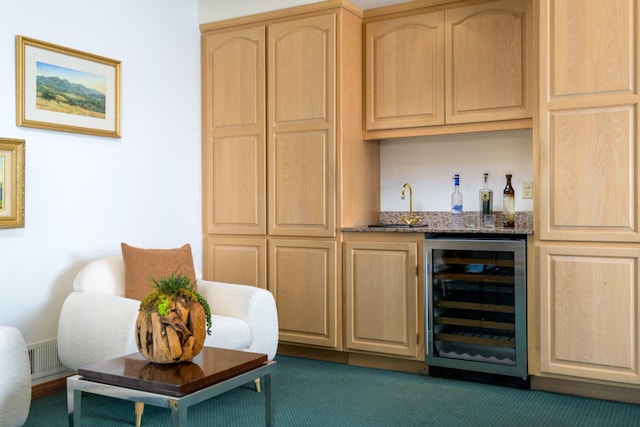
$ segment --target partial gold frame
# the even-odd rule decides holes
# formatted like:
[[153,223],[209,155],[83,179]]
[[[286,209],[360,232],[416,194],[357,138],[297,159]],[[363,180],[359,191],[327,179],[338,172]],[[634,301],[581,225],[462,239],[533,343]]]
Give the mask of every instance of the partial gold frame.
[[[0,156],[5,156],[4,173],[1,181],[3,182],[3,193],[6,188],[10,188],[10,194],[3,194],[3,199],[7,202],[0,211],[0,228],[24,228],[25,224],[24,216],[25,184],[25,140],[18,139],[0,138]],[[8,156],[10,160],[9,164],[5,161]],[[8,181],[9,185],[5,185]]]
[[[121,62],[116,60],[37,40],[18,35],[16,39],[16,109],[17,113],[16,124],[20,126],[87,134],[112,137],[121,137]],[[25,63],[26,57],[25,50],[28,46],[43,50],[48,54],[61,59],[71,61],[75,60],[92,62],[96,64],[113,68],[114,89],[112,94],[107,94],[108,98],[113,95],[112,106],[106,113],[114,116],[108,120],[114,124],[108,128],[94,127],[87,125],[79,125],[73,124],[71,119],[67,122],[61,121],[56,122],[54,117],[51,121],[39,120],[28,116],[27,101],[35,104],[35,100],[26,100],[26,84],[27,78],[35,78],[35,75],[31,76],[24,75],[28,68]],[[75,115],[67,114],[71,118]]]

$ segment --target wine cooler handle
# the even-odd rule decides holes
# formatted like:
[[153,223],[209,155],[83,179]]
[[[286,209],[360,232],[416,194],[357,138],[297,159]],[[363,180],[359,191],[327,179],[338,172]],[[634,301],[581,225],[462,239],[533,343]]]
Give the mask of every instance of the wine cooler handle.
[[425,323],[425,350],[426,356],[429,356],[431,351],[432,332],[430,327],[431,323],[430,319],[431,315],[431,306],[430,302],[432,285],[431,284],[432,277],[431,260],[431,250],[427,249],[424,253],[424,273],[425,287],[424,291]]

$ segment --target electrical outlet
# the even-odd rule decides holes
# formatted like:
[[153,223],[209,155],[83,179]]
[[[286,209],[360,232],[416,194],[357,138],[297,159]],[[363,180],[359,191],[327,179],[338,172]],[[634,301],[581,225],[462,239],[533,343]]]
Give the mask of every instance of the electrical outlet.
[[533,197],[533,185],[532,181],[526,181],[522,183],[522,198],[525,199],[532,199]]

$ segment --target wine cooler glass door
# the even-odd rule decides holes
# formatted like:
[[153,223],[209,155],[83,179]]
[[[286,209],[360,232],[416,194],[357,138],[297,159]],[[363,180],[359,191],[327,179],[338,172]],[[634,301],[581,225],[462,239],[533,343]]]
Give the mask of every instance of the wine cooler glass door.
[[526,337],[525,242],[521,240],[432,239],[425,242],[426,287],[425,291],[427,312],[425,324],[427,333],[426,354],[427,363],[431,365],[526,377]]

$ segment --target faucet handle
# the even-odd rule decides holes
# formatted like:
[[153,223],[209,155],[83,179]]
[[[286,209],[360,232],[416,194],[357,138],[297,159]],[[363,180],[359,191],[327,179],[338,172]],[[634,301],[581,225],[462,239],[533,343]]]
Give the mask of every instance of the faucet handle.
[[420,223],[422,219],[421,217],[415,214],[412,214],[408,215],[404,215],[399,219],[407,225],[415,225]]

